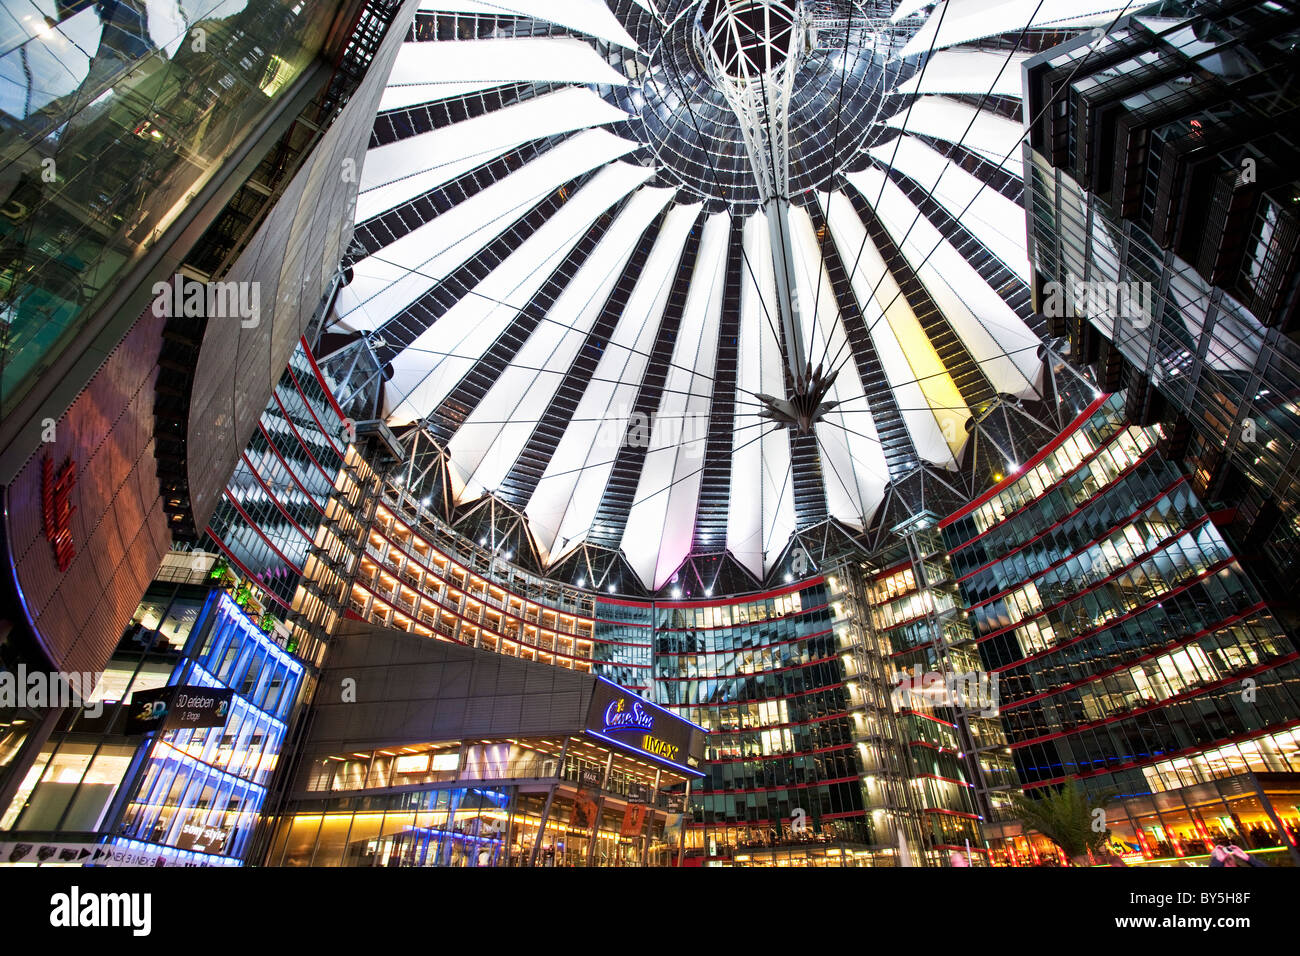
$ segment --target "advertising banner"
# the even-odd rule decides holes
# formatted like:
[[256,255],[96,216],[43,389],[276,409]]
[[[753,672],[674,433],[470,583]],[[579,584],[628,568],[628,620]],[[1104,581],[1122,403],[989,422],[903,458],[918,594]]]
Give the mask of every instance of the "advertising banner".
[[233,690],[187,685],[178,685],[133,693],[126,730],[129,735],[180,728],[222,727],[227,722]]

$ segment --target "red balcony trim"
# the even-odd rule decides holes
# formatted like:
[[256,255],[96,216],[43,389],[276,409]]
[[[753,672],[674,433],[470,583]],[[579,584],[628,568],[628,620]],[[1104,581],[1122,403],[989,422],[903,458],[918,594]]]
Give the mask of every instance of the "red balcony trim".
[[[1104,490],[1093,496],[1044,530],[1013,549],[993,559],[956,579],[956,583],[960,584],[1021,552],[1087,510],[1100,495],[1104,494],[1131,474],[1156,453],[1157,449],[1153,446],[1145,454],[1117,476]],[[1132,513],[1129,518],[1109,527],[1103,534],[1103,538],[1148,508],[1187,479],[1184,474],[1168,485],[1155,497]],[[1101,538],[1094,538],[1088,544],[1095,544]]]
[[[742,728],[718,728],[708,732],[714,734],[751,734],[780,729],[809,726],[832,720],[849,720],[847,713],[841,711],[827,715],[813,718],[807,720],[773,724],[760,725]],[[696,705],[669,704],[665,706],[671,709],[687,707]]]
[[[796,643],[818,637],[822,637],[833,632],[833,628],[828,628],[807,635],[762,645],[747,646],[742,650],[757,650],[781,646]],[[709,650],[711,651],[693,651],[659,652],[656,656],[665,657],[675,656],[677,657],[736,653],[733,651]],[[648,645],[636,645],[640,646],[650,646]]]
[[598,597],[596,602],[621,606],[643,608],[668,607],[676,608],[730,606],[781,596],[825,582],[824,576],[816,576],[781,588],[715,599],[649,600],[641,600],[607,597]]
[[690,634],[759,626],[779,621],[787,620],[810,614],[828,608],[829,604],[820,604],[759,621],[753,621],[708,627],[658,627],[659,632],[669,634]]
[[321,474],[333,484],[337,476],[332,476],[323,468],[315,457],[297,429],[278,395],[273,391],[272,396],[281,410],[285,421],[293,432],[304,451]]
[[850,776],[800,783],[796,783],[757,788],[744,789],[732,788],[721,790],[706,790],[692,791],[692,796],[717,796],[735,794],[747,794],[768,793],[789,790],[803,790],[817,787],[858,781],[859,775],[855,774]]
[[940,808],[921,808],[923,813],[932,814],[938,814],[958,817],[974,821],[978,821],[982,818],[975,814]]
[[1087,406],[1070,424],[1040,451],[1021,467],[1016,473],[1005,478],[982,495],[938,522],[938,526],[942,529],[975,510],[999,493],[1023,477],[1024,473],[1039,464],[1078,430],[1094,414],[1098,411],[1111,395],[1104,393]]
[[1023,789],[1027,790],[1062,784],[1071,779],[1085,779],[1164,762],[1230,744],[1265,736],[1300,726],[1300,717],[1267,727],[1217,739],[1211,743],[1192,746],[1177,751],[1098,770],[1093,770],[1083,773],[1057,777],[1024,785]]
[[282,464],[293,481],[317,510],[324,516],[327,510],[303,484],[276,445],[274,440],[259,419],[258,426],[273,453]]
[[300,342],[301,346],[315,376],[323,391],[341,422],[348,418],[339,405],[330,387],[324,377],[305,338],[301,337]]
[[1203,638],[1211,633],[1267,608],[1269,603],[1261,601],[1245,610],[1230,616],[1188,637],[1165,645],[1152,651],[1103,671],[1066,685],[1005,704],[1000,704],[999,710],[1003,712],[1077,688],[1128,669],[1147,660],[1154,659]]
[[[698,704],[682,704],[666,705],[673,709],[696,709],[704,707],[725,707],[794,699],[829,690],[843,688],[848,681],[844,681],[778,697],[769,697],[750,700],[741,700],[722,702],[709,702]],[[847,711],[831,715],[824,719],[847,719]]]
[[205,530],[208,535],[223,553],[244,575],[249,581],[257,584],[267,596],[287,610],[292,610],[291,605],[261,583],[260,579],[237,558],[209,525]]
[[1135,558],[1125,565],[1115,570],[1099,581],[1016,622],[976,638],[976,643],[980,643],[1044,617],[1052,612],[1060,609],[1082,597],[1098,590],[1157,554],[1182,535],[1198,530],[1209,521],[1207,515],[1175,532]]
[[314,541],[313,536],[301,527],[289,513],[272,490],[266,483],[245,452],[241,452],[241,458],[277,509],[284,517],[309,543]]
[[953,729],[957,729],[957,725],[925,713],[907,708],[900,708],[898,712],[899,717],[905,715],[918,717],[938,723]]
[[752,672],[731,672],[723,674],[703,675],[679,677],[660,677],[656,679],[663,681],[682,682],[717,681],[738,678],[747,678],[787,672],[801,669],[838,660],[840,656],[836,653],[829,656],[810,660],[797,664],[768,670]]
[[[1165,488],[1155,497],[1104,531],[1100,537],[1096,537],[1080,545],[1067,555],[1059,559],[1031,577],[1013,584],[991,596],[969,606],[971,611],[1003,598],[1029,583],[1036,581],[1057,569],[1087,549],[1100,543],[1151,509],[1179,485],[1185,482],[1189,479],[1185,475],[1178,478]],[[1199,528],[1206,519],[1200,519],[1188,528]],[[1153,552],[1149,551],[1135,561],[1142,561]],[[1163,547],[1170,539],[1165,539],[1157,548]]]
[[913,779],[933,779],[941,782],[945,782],[969,789],[972,785],[964,781],[935,774],[923,773],[914,775]]
[[657,600],[653,603],[657,607],[680,608],[731,606],[782,596],[824,583],[824,576],[816,576],[775,589],[719,599]]
[[951,610],[960,609],[956,604],[953,608],[936,609],[927,611],[915,616],[884,627],[877,627],[873,626],[878,633],[884,634],[902,627],[923,621],[932,616],[937,616]]
[[905,570],[911,568],[913,563],[910,559],[906,559],[895,565],[875,573],[868,579],[873,582],[881,580]]
[[[994,669],[994,673],[1001,673],[1034,661],[1074,645],[1149,610],[1153,606],[1186,591],[1193,585],[1215,574],[1234,563],[1236,559],[1231,557],[1208,568],[1208,569],[1174,589],[1158,596],[1152,600],[1119,617],[1106,622],[1078,635],[1071,640]],[[993,634],[989,635],[989,639],[1010,629],[1005,628]]]
[[785,753],[766,754],[744,757],[715,758],[706,760],[706,764],[726,764],[759,762],[771,760],[786,759],[854,749],[854,743],[849,743],[810,750]]
[[1225,686],[1236,683],[1242,679],[1271,670],[1300,658],[1300,653],[1293,652],[1269,662],[1236,672],[1217,681],[1196,687],[1152,704],[1090,722],[1067,730],[1055,732],[1038,737],[1008,743],[1013,750],[1055,739],[1074,735],[1165,708],[1171,705],[1191,700]]
[[[703,823],[687,822],[687,828],[700,830],[751,829],[758,827],[768,827],[790,822],[789,818],[783,818],[775,821],[768,819],[752,821],[737,821],[718,823],[711,822]],[[870,812],[868,809],[826,814],[821,814],[819,819],[824,820],[854,818],[866,818]],[[741,849],[743,853],[763,852],[774,848],[761,847]],[[801,849],[801,844],[791,844],[788,849]],[[725,857],[711,857],[717,859],[731,859],[730,855]],[[788,847],[779,847],[775,849],[785,849]]]
[[[1031,500],[1016,507],[1003,521],[1019,517],[1048,495],[1061,487],[1072,477],[1081,472],[1114,444],[1127,429],[1121,427],[1107,440],[1082,459],[1074,469],[1045,487],[1043,491]],[[983,539],[1003,522],[999,522],[985,529],[966,541],[954,547],[951,553],[956,553]],[[1102,491],[1109,489],[1130,469],[1140,463],[1140,460],[1112,479]],[[1142,457],[1147,457],[1153,449],[1149,449]]]
[[321,422],[313,408],[310,400],[303,390],[291,365],[286,368],[304,405],[331,447],[341,459],[345,458],[345,450],[341,450],[334,441],[330,433]]
[[[299,574],[303,574],[303,569],[285,556],[279,549],[266,535],[262,528],[247,514],[234,497],[230,493],[228,489],[223,489],[223,494],[245,520],[287,566]],[[260,586],[265,588],[258,579],[254,578]]]

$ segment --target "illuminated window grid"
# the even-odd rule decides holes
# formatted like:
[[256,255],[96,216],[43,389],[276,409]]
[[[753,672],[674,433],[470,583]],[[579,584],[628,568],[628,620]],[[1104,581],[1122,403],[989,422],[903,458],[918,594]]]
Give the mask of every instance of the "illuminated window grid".
[[[595,656],[596,639],[594,618],[555,609],[504,588],[460,564],[410,528],[390,508],[380,506],[377,523],[366,542],[351,596],[351,610],[370,621],[436,639],[483,647],[504,654],[586,672],[610,662]],[[619,665],[648,670],[650,665],[618,661]]]

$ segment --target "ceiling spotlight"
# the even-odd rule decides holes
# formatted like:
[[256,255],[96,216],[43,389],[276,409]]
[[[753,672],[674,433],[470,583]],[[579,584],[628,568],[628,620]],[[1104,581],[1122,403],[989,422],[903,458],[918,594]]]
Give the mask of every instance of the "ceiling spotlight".
[[431,496],[427,496],[421,500],[421,506],[426,507],[431,506],[432,500]]
[[784,582],[789,583],[793,581],[793,575],[787,571],[784,576]]
[[584,577],[579,577],[576,582],[576,586],[582,588],[580,587],[585,587],[586,582]]
[[704,592],[705,596],[709,596],[711,597],[713,593],[713,589],[710,587],[706,587]]
[[616,593],[616,585],[613,583],[609,584],[607,589],[610,594]]
[[486,537],[482,537],[479,540],[479,544],[484,547],[487,543],[487,539]]
[[674,587],[671,592],[673,598],[679,598],[683,595],[680,587]]

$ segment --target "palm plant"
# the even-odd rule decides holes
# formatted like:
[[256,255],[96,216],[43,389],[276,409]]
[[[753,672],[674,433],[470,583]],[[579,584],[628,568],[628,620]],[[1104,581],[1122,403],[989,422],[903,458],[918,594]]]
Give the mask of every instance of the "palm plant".
[[[1106,858],[1112,855],[1109,850],[1110,829],[1104,827],[1104,816],[1098,817],[1095,812],[1105,799],[1090,798],[1078,782],[1070,781],[1057,790],[1045,792],[1042,796],[1032,799],[1019,794],[1012,797],[1013,810],[1027,828],[1039,832],[1060,848],[1068,858],[1077,865],[1089,865],[1089,850],[1094,856]],[[1103,828],[1097,829],[1098,820],[1103,821]]]

